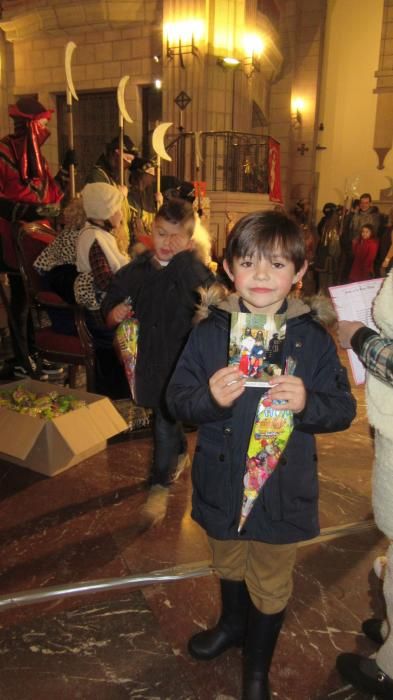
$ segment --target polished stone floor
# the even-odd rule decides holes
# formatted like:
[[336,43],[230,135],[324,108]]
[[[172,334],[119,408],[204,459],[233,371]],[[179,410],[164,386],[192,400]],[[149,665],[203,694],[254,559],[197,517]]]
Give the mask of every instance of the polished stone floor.
[[[239,700],[241,696],[241,651],[230,651],[215,661],[204,663],[190,660],[185,649],[188,636],[214,622],[218,612],[218,582],[207,570],[209,554],[204,534],[190,518],[191,476],[187,473],[172,487],[168,515],[161,526],[142,532],[138,526],[138,511],[146,496],[144,485],[151,455],[150,437],[111,443],[105,451],[51,479],[4,462],[0,463],[0,596],[24,590],[90,580],[145,574],[182,565],[188,571],[206,567],[206,576],[58,599],[34,605],[0,610],[0,697],[4,700],[125,700],[129,698],[156,700]],[[382,612],[380,583],[370,571],[374,558],[385,550],[386,542],[373,525],[370,500],[372,444],[365,415],[363,387],[355,390],[358,401],[358,417],[348,432],[319,437],[321,497],[320,507],[323,536],[299,549],[293,596],[271,670],[273,697],[282,700],[360,700],[367,698],[344,684],[334,670],[335,658],[340,651],[374,652],[376,647],[359,632],[362,619]],[[189,433],[190,448],[195,444],[195,433]]]

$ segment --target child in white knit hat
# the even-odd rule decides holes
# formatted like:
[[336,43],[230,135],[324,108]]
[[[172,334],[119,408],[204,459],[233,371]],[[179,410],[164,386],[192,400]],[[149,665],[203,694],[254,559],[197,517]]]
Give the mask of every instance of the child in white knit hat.
[[114,232],[121,222],[122,216],[122,195],[116,187],[106,183],[99,182],[87,184],[82,191],[82,200],[87,220],[80,234],[77,245],[77,268],[80,273],[92,272],[98,302],[102,299],[109,285],[114,274],[122,267],[129,262],[129,257],[119,251]]

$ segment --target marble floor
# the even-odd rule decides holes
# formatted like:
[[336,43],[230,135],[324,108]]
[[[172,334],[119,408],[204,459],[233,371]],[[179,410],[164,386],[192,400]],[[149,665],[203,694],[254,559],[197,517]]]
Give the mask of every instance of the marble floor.
[[[183,565],[188,572],[205,567],[205,576],[61,598],[38,604],[0,610],[0,697],[4,700],[125,700],[129,698],[156,700],[238,700],[241,696],[241,651],[232,650],[213,662],[196,662],[187,656],[186,645],[189,635],[214,623],[218,613],[218,582],[208,571],[209,553],[204,534],[190,518],[191,475],[187,473],[172,487],[167,517],[161,526],[142,532],[138,526],[138,510],[146,498],[145,481],[151,455],[150,437],[112,442],[105,451],[51,479],[5,462],[0,463],[0,596],[11,595],[19,591],[90,580],[139,575]],[[365,416],[363,388],[355,389],[358,401],[358,417],[348,432],[318,437],[321,492],[320,506],[322,537],[299,548],[294,592],[272,666],[271,677],[274,698],[281,700],[361,700],[366,697],[342,683],[334,668],[336,655],[341,651],[375,652],[375,646],[359,631],[362,619],[382,612],[380,583],[371,571],[374,558],[385,550],[386,542],[374,526],[371,513],[370,482],[373,446]],[[190,449],[195,445],[195,433],[189,433]]]

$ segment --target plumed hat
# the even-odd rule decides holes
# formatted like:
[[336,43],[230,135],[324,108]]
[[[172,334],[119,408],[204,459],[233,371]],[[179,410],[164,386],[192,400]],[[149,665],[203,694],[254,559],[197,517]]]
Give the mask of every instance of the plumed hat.
[[92,183],[85,185],[81,193],[83,205],[87,218],[89,218],[106,221],[118,211],[122,208],[122,195],[116,187],[106,183]]

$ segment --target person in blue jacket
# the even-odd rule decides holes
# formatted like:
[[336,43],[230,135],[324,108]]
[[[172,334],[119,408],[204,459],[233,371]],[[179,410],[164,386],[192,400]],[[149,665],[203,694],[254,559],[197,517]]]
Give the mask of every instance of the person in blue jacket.
[[[167,402],[172,415],[177,419],[200,425],[192,470],[193,491],[192,516],[206,531],[212,551],[213,566],[220,578],[222,610],[218,623],[212,628],[193,635],[187,648],[193,657],[203,660],[212,659],[230,647],[245,645],[245,668],[242,700],[268,700],[270,696],[268,673],[292,588],[292,577],[298,542],[318,536],[318,468],[314,434],[346,430],[354,419],[356,408],[344,367],[340,363],[331,335],[302,300],[287,298],[291,289],[303,276],[307,268],[303,236],[294,222],[279,212],[266,211],[248,214],[236,224],[228,239],[224,267],[237,292],[229,295],[215,285],[205,295],[205,317],[192,332],[168,385]],[[290,358],[295,370],[293,375],[285,374],[273,377],[267,389],[245,388],[245,379],[235,365],[227,366],[230,313],[236,311],[249,313],[286,314],[286,331],[281,360],[282,369]],[[263,394],[278,409],[293,411],[294,427],[276,468],[263,486],[240,533],[239,522],[243,499],[243,483],[249,441],[257,408]]]

